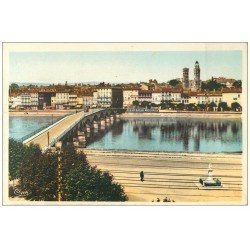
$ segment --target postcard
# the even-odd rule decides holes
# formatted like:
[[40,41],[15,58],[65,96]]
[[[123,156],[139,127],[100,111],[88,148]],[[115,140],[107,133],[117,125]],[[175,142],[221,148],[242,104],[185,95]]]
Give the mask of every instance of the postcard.
[[247,43],[3,43],[3,205],[247,205]]

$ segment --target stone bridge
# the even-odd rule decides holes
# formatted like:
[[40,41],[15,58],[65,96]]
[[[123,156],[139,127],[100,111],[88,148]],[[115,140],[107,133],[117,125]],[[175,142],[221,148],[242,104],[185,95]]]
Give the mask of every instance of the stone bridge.
[[71,142],[73,141],[76,146],[84,146],[86,140],[85,135],[93,129],[98,130],[100,126],[104,127],[109,124],[121,114],[126,111],[124,109],[108,108],[106,109],[101,109],[95,110],[88,112],[81,111],[67,116],[43,130],[27,139],[23,143],[27,145],[32,144],[38,144],[43,151],[45,151],[49,148],[54,146],[56,142],[61,141],[64,143]]

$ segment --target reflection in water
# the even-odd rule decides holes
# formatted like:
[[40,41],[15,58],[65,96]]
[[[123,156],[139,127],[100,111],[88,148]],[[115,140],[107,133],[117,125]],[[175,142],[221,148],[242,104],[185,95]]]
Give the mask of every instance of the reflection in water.
[[240,119],[222,119],[218,118],[214,119],[194,118],[131,118],[127,119],[123,119],[115,122],[109,127],[92,134],[87,140],[87,147],[94,149],[117,149],[134,150],[157,151],[195,152],[193,151],[208,152],[237,152],[242,151],[242,127]]

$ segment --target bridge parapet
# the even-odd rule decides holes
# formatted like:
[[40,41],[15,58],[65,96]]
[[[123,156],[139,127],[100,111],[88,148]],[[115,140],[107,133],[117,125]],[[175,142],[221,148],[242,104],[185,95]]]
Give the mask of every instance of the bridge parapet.
[[[92,125],[96,122],[101,125],[101,120],[105,120],[106,117],[110,117],[112,115],[117,115],[125,111],[122,109],[117,109],[112,108],[108,109],[99,109],[92,112],[86,113],[82,112],[82,116],[80,112],[71,115],[62,119],[56,123],[34,135],[23,142],[24,144],[28,144],[33,143],[38,144],[42,149],[44,153],[47,149],[53,146],[58,140],[66,139],[66,135],[68,136],[73,134],[77,134],[81,129],[82,127],[88,125],[86,124]],[[96,127],[97,129],[97,124]]]

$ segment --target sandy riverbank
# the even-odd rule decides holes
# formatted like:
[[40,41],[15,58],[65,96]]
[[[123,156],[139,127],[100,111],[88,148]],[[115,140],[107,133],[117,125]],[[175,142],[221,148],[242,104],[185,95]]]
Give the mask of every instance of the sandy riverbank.
[[242,118],[242,114],[241,113],[223,112],[177,112],[169,111],[169,112],[149,113],[137,113],[127,112],[122,114],[121,117],[126,118],[139,118],[148,117],[153,118],[162,117],[160,118],[169,117],[183,117],[188,118],[186,117],[205,118],[229,118],[233,119],[238,118]]
[[[186,204],[245,204],[245,199],[243,199],[243,177],[242,156],[240,153],[230,154],[216,154],[182,153],[146,152],[118,151],[110,151],[92,150],[84,149],[90,164],[95,165],[102,170],[108,170],[114,177],[116,181],[122,184],[131,202],[150,202],[154,201],[158,198],[162,201],[166,196],[177,203]],[[221,179],[223,187],[218,189],[203,189],[199,187],[199,178],[207,176],[208,163],[212,163],[213,175]],[[145,182],[140,182],[139,174],[143,169],[145,176]]]

